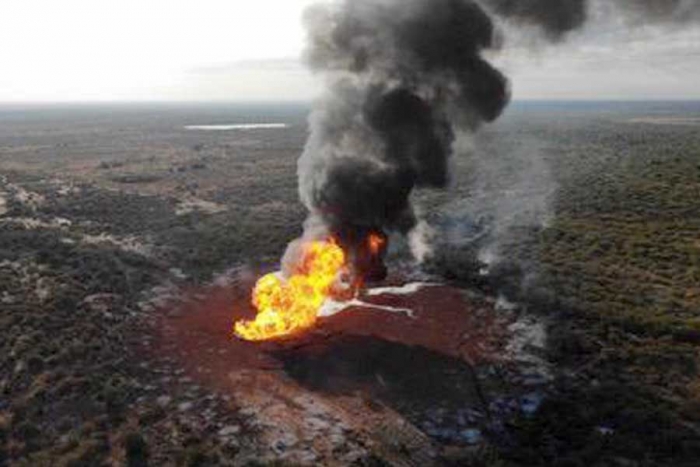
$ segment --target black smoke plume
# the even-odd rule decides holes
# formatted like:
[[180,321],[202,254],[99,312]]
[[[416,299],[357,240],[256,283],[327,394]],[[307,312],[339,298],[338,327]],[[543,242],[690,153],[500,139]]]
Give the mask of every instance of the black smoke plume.
[[306,58],[313,69],[324,73],[328,81],[328,91],[311,116],[311,135],[299,163],[300,194],[313,217],[352,248],[362,241],[365,232],[410,231],[417,223],[410,199],[411,192],[418,187],[443,188],[449,181],[448,165],[456,128],[472,129],[499,116],[509,100],[509,86],[505,77],[485,60],[483,53],[497,45],[497,39],[492,21],[481,5],[469,0],[348,0],[314,7],[305,15],[311,42]]
[[420,225],[411,203],[411,195],[415,188],[444,188],[449,182],[449,162],[458,135],[468,134],[484,123],[497,119],[510,100],[509,83],[505,76],[487,61],[488,53],[502,45],[502,37],[496,29],[493,18],[498,17],[506,24],[524,25],[540,29],[550,40],[559,41],[570,32],[582,27],[593,17],[592,10],[609,9],[628,18],[630,23],[637,21],[660,24],[700,19],[700,0],[338,0],[311,7],[305,17],[309,38],[306,58],[310,67],[326,78],[326,91],[310,118],[311,134],[298,165],[300,197],[310,212],[306,235],[331,234],[342,241],[352,256],[358,257],[369,233],[409,232]]
[[539,27],[549,39],[560,40],[568,33],[585,25],[593,16],[593,9],[605,10],[613,15],[620,16],[636,26],[647,24],[656,25],[687,23],[700,20],[700,1],[696,0],[483,0],[483,4],[495,14],[518,23]]
[[485,3],[498,15],[524,23],[541,27],[550,39],[558,40],[568,32],[578,28],[585,23],[587,16],[587,0],[486,0]]

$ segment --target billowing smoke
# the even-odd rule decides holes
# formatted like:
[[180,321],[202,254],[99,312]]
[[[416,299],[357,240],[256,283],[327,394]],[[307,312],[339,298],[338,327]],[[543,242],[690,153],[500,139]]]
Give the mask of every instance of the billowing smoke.
[[[410,199],[415,188],[444,188],[449,182],[450,158],[454,150],[464,146],[454,142],[470,134],[483,123],[497,119],[509,102],[509,84],[505,76],[488,62],[486,57],[501,46],[503,41],[493,20],[540,29],[549,40],[559,41],[572,31],[584,26],[591,17],[592,9],[610,8],[633,21],[641,20],[659,24],[700,18],[700,0],[340,0],[317,5],[308,10],[305,17],[310,40],[306,58],[310,68],[326,77],[326,91],[310,118],[311,135],[298,165],[301,199],[310,212],[306,234],[330,233],[340,239],[358,264],[361,246],[369,234],[396,232],[409,235],[409,244],[418,256],[425,256],[429,229],[418,220]],[[520,207],[528,198],[522,195],[517,202],[492,203],[509,209],[496,209],[495,218],[501,212],[528,211]],[[518,186],[529,186],[524,180]]]
[[560,40],[568,33],[585,25],[588,20],[593,18],[596,11],[603,11],[607,14],[620,17],[637,26],[645,24],[679,24],[700,20],[700,3],[696,0],[483,0],[483,4],[495,14],[517,23],[539,27],[549,39]]
[[498,45],[493,23],[481,6],[470,0],[348,0],[314,7],[307,12],[306,19],[310,37],[307,59],[313,70],[324,72],[328,81],[327,94],[310,117],[311,135],[299,164],[300,194],[312,217],[321,219],[323,225],[350,246],[350,250],[371,231],[409,233],[418,223],[409,197],[416,187],[443,188],[449,181],[448,168],[456,129],[472,129],[499,116],[510,98],[507,79],[484,59],[483,52]]
[[485,0],[485,4],[497,14],[506,18],[527,24],[538,26],[552,39],[558,40],[566,33],[579,27],[585,23],[587,15],[587,0]]

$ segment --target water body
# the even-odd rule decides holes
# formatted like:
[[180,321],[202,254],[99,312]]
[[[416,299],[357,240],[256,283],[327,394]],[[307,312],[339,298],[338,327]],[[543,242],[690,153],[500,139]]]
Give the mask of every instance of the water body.
[[284,129],[289,127],[289,125],[282,123],[247,123],[245,124],[237,124],[215,125],[191,125],[185,126],[185,130],[208,131],[240,131],[264,129]]

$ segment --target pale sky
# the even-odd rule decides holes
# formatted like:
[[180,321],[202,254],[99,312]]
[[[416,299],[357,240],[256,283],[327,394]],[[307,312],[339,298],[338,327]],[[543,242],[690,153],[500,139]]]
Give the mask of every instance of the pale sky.
[[[307,100],[317,95],[322,85],[301,64],[299,58],[304,46],[304,33],[300,20],[304,8],[315,0],[0,0],[0,101],[227,100]],[[700,28],[677,31],[635,30],[622,32],[618,24],[606,23],[574,35],[565,45],[536,47],[537,52],[522,46],[520,36],[509,37],[509,47],[493,59],[512,78],[515,98],[590,99],[700,98]]]

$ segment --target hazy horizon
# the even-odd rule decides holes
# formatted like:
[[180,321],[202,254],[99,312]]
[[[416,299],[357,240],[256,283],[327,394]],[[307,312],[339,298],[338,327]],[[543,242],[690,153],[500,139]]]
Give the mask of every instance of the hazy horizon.
[[[108,107],[171,106],[185,107],[238,105],[245,106],[289,106],[312,107],[316,99],[242,100],[233,99],[227,100],[221,100],[94,100],[72,101],[68,100],[44,101],[0,101],[0,108],[9,108],[14,107],[18,108],[63,107],[97,107],[104,106]],[[524,104],[565,104],[569,103],[596,104],[645,104],[666,103],[673,104],[700,103],[700,97],[678,98],[627,98],[613,99],[579,98],[515,98],[511,100],[508,107]]]
[[[304,10],[316,0],[263,0],[253,3],[211,1],[173,3],[157,0],[144,4],[131,0],[113,4],[98,4],[84,0],[67,0],[58,4],[40,0],[0,3],[0,18],[5,19],[0,32],[2,73],[0,77],[0,103],[115,102],[310,101],[319,96],[324,82],[303,66],[305,35],[302,20]],[[700,50],[700,27],[690,23],[678,27],[635,25],[604,15],[598,6],[591,11],[592,19],[585,28],[569,34],[563,42],[549,46],[536,34],[499,22],[505,41],[501,50],[489,52],[489,59],[510,78],[514,100],[700,100]]]

